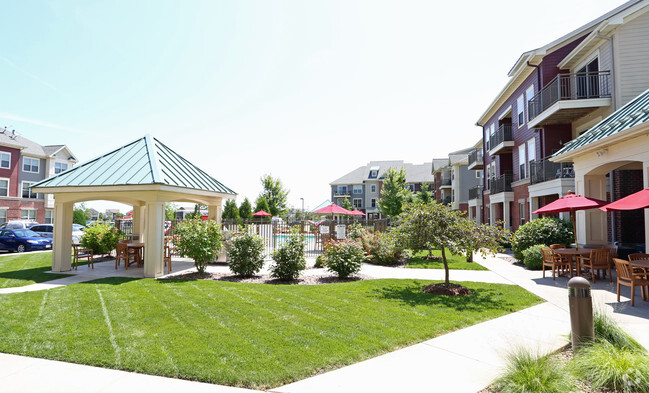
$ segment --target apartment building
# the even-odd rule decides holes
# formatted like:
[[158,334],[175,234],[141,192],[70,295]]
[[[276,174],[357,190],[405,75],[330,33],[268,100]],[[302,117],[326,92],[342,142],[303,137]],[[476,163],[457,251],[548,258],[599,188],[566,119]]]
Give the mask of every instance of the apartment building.
[[[530,212],[576,189],[574,164],[568,160],[550,160],[553,154],[562,149],[565,145],[593,127],[649,87],[649,75],[646,71],[649,60],[647,41],[649,34],[649,2],[635,0],[630,1],[564,36],[539,48],[523,53],[508,73],[510,79],[477,121],[477,125],[482,127],[482,165],[485,174],[483,184],[483,221],[493,223],[502,220],[507,228],[514,230],[536,216]],[[477,170],[481,165],[476,164],[471,167]]]
[[43,146],[6,129],[0,129],[0,224],[10,220],[21,219],[36,221],[40,223],[53,223],[54,215],[54,201],[52,196],[31,192],[31,186],[39,181],[71,168],[78,161],[65,145],[55,145]]
[[469,210],[469,198],[471,190],[475,187],[480,185],[482,181],[481,177],[482,172],[478,170],[469,170],[469,157],[476,147],[473,147],[449,153],[448,158],[442,159],[434,159],[432,165],[432,171],[434,178],[434,195],[437,202],[451,205],[452,209],[465,212],[471,217]]
[[354,208],[366,214],[366,218],[371,219],[383,218],[378,205],[380,197],[381,188],[386,171],[391,168],[398,169],[405,168],[407,187],[414,192],[419,192],[423,183],[432,185],[434,179],[430,171],[431,163],[417,164],[406,163],[402,161],[373,161],[352,171],[330,183],[331,189],[331,200],[338,205],[342,205],[344,199],[348,198]]

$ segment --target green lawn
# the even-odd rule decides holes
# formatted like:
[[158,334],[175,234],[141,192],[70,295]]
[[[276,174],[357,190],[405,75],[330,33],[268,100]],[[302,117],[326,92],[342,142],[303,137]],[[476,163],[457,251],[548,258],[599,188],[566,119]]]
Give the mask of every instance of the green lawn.
[[456,298],[424,294],[420,288],[432,282],[421,280],[372,280],[312,286],[247,284],[215,281],[107,278],[45,291],[0,295],[0,352],[4,352],[228,385],[267,389],[362,360],[540,303],[540,299],[517,286],[477,283],[462,283],[475,291],[472,295]]
[[[428,255],[428,251],[420,251],[415,253],[413,257],[408,260],[406,268],[440,269],[445,269],[442,261],[427,260],[421,257]],[[449,269],[466,270],[489,270],[479,264],[474,262],[467,262],[465,257],[461,255],[456,255],[452,254],[447,250],[446,254],[449,267]],[[432,250],[432,255],[434,256],[441,257],[441,250]]]
[[0,255],[0,288],[16,287],[39,283],[69,276],[64,274],[58,274],[44,273],[52,268],[52,252],[40,252],[38,253],[27,253],[11,255]]

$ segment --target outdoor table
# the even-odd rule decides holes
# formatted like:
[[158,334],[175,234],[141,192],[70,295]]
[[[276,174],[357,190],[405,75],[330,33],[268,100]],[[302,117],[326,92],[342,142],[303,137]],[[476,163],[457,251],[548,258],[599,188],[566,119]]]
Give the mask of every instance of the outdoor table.
[[649,259],[640,259],[636,260],[630,261],[628,262],[634,267],[642,268],[645,269],[649,269]]
[[583,249],[579,250],[570,248],[561,248],[553,250],[556,254],[560,255],[560,256],[568,258],[571,262],[575,262],[576,266],[577,276],[581,275],[581,256],[586,256],[590,255],[590,249]]
[[127,249],[127,255],[132,250],[136,251],[135,252],[137,265],[139,267],[142,262],[143,264],[143,255],[144,243],[140,242],[128,242],[130,243],[126,243]]

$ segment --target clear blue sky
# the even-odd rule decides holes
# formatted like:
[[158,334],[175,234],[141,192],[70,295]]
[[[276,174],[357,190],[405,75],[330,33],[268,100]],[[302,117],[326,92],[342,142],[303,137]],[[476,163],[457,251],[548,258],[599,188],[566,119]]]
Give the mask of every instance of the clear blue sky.
[[260,191],[259,177],[267,173],[280,178],[290,191],[289,203],[299,208],[304,197],[307,209],[329,198],[329,182],[372,160],[399,159],[414,163],[422,163],[476,143],[481,131],[473,124],[506,82],[506,74],[522,52],[544,45],[623,3],[619,0],[473,1],[466,2],[408,1],[164,1],[40,1],[4,1],[0,6],[3,17],[3,37],[0,41],[0,123],[41,144],[67,144],[82,162],[144,135],[149,132],[241,195],[254,200]]

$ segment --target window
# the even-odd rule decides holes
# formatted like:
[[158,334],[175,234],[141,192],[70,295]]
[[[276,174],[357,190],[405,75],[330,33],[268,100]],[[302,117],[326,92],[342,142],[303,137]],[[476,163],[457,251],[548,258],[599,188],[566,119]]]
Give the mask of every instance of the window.
[[486,171],[486,187],[488,191],[490,188],[491,169],[491,166],[487,166]]
[[476,172],[475,175],[477,179],[482,178],[483,172],[482,170],[477,170],[474,172]]
[[490,134],[489,127],[486,127],[485,130],[485,142],[486,150],[489,151],[490,149]]
[[353,206],[355,209],[359,209],[362,208],[362,199],[360,198],[354,198],[353,201]]
[[526,148],[525,144],[521,144],[523,145],[519,145],[518,151],[519,161],[519,179],[521,180],[526,178],[526,163],[525,154]]
[[[534,85],[532,85],[526,90],[525,99],[525,106],[529,108],[529,103],[533,97],[534,95]],[[528,111],[528,122],[529,120],[529,109]]]
[[404,187],[407,189],[411,191],[412,192],[416,191],[415,190],[415,188],[414,184],[408,184]]
[[527,148],[528,152],[527,159],[529,163],[529,166],[530,176],[532,176],[533,167],[532,163],[536,160],[536,158],[535,139],[533,138],[527,141]]
[[520,224],[520,225],[524,225],[526,221],[525,220],[525,216],[526,212],[525,203],[519,203]]
[[45,224],[54,224],[54,211],[52,210],[46,210],[45,213]]
[[356,194],[362,194],[362,186],[360,185],[354,185],[353,188],[353,193]]
[[22,197],[25,198],[37,198],[37,193],[33,192],[32,191],[30,187],[36,183],[30,182],[23,182],[22,185]]
[[342,195],[347,194],[347,190],[346,186],[338,186],[337,189],[337,194]]
[[23,171],[25,172],[38,173],[39,171],[39,159],[35,159],[27,157],[23,157]]
[[11,153],[5,152],[0,152],[0,168],[9,169],[10,167],[11,157]]
[[369,178],[371,179],[373,178],[377,178],[378,176],[378,170],[370,170]]
[[7,179],[0,179],[0,196],[8,196],[9,180]]
[[371,200],[371,207],[374,208],[376,207],[376,200],[377,199],[373,198]]
[[34,209],[21,209],[21,219],[26,220],[35,220],[36,218],[36,210]]
[[374,193],[376,192],[376,185],[374,184],[372,185],[371,186],[371,192]]
[[518,122],[518,126],[520,127],[525,123],[524,114],[524,97],[522,94],[517,100],[517,104]]
[[7,209],[0,209],[0,224],[3,224],[7,222]]
[[68,167],[67,163],[63,163],[57,162],[55,164],[54,170],[55,168],[55,174],[58,174],[68,169]]

